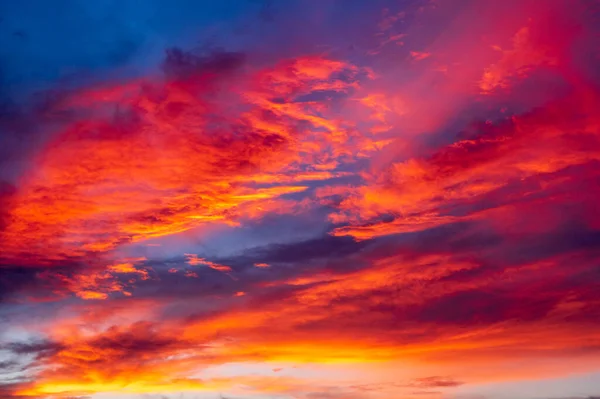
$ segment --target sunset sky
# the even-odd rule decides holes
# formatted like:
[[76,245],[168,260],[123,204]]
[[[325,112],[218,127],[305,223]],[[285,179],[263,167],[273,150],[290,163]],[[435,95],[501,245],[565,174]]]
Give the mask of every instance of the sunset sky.
[[0,399],[584,399],[600,397],[600,0],[0,0]]

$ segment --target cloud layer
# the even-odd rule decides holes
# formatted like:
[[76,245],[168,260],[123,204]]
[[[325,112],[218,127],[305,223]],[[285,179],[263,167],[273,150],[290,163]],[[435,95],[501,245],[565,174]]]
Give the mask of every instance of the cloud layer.
[[[600,367],[600,274],[600,214],[596,203],[600,195],[600,95],[597,6],[588,1],[458,1],[418,1],[400,3],[326,2],[308,7],[299,3],[240,4],[227,18],[215,10],[214,22],[231,26],[235,33],[219,33],[222,43],[196,48],[161,25],[145,33],[171,40],[158,59],[140,43],[129,55],[98,64],[94,73],[73,83],[54,78],[32,96],[38,78],[21,85],[13,78],[6,92],[11,100],[0,117],[2,155],[0,182],[0,397],[68,398],[101,395],[187,395],[294,398],[472,397],[476,395],[503,396],[487,386],[596,372]],[[562,388],[568,396],[583,393],[567,382]],[[143,58],[145,68],[123,71]],[[522,398],[536,396],[523,385]]]

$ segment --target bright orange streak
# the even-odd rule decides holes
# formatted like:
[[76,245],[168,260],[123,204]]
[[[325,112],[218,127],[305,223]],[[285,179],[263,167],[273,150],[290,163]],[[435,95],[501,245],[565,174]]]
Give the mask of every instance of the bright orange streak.
[[[303,290],[255,308],[233,308],[223,313],[192,322],[165,324],[136,323],[88,333],[82,327],[82,320],[75,320],[76,329],[66,329],[53,337],[64,347],[48,362],[54,366],[43,371],[33,385],[21,392],[25,395],[52,393],[149,392],[156,389],[173,390],[217,389],[214,380],[190,380],[185,378],[204,365],[246,361],[282,361],[290,363],[357,364],[402,361],[405,367],[426,368],[439,371],[451,366],[470,370],[469,381],[491,381],[506,378],[526,378],[561,371],[551,364],[525,373],[521,370],[505,369],[506,351],[513,353],[527,352],[526,361],[541,361],[551,354],[558,356],[578,356],[583,336],[589,344],[597,344],[599,339],[593,325],[578,323],[578,336],[572,334],[573,325],[563,325],[560,321],[579,312],[578,304],[567,300],[543,319],[526,321],[515,319],[489,325],[473,326],[466,330],[462,325],[449,324],[440,329],[435,322],[404,320],[403,314],[441,297],[477,288],[493,290],[509,281],[527,281],[540,272],[548,276],[563,274],[557,259],[504,271],[501,279],[485,277],[477,280],[444,284],[444,277],[460,271],[476,270],[480,265],[467,261],[459,262],[445,256],[431,256],[412,261],[400,254],[373,261],[372,267],[343,276],[324,276],[313,286],[315,279],[296,280],[295,284],[308,286]],[[285,390],[293,381],[280,385],[271,380],[273,391]],[[241,379],[259,390],[268,389],[259,382]],[[233,389],[235,381],[222,380],[222,389]],[[401,332],[394,328],[395,317],[403,324]],[[396,308],[396,317],[384,312],[389,307]],[[457,365],[453,363],[457,356],[469,364]],[[592,363],[582,358],[581,367],[589,367]],[[132,350],[136,356],[122,356]]]
[[187,258],[187,263],[192,266],[203,265],[207,266],[213,269],[224,272],[230,272],[233,270],[228,266],[222,265],[206,260],[203,258],[198,258],[198,256],[194,254],[185,254]]

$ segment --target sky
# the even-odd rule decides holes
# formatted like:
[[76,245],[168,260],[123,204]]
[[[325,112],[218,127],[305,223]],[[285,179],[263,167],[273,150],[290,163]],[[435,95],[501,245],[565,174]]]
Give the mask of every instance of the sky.
[[0,399],[598,399],[600,395],[600,5],[597,0],[223,0],[218,2],[183,0],[0,0]]

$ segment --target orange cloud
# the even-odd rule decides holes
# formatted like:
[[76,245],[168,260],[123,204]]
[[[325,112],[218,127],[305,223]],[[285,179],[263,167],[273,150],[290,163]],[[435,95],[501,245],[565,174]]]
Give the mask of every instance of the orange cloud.
[[522,78],[535,68],[544,65],[549,66],[556,65],[558,61],[556,57],[552,55],[549,49],[541,47],[532,42],[530,27],[522,27],[514,36],[512,40],[512,48],[507,50],[494,45],[494,50],[498,51],[501,55],[500,61],[486,68],[480,82],[479,86],[483,93],[487,93],[495,89],[508,87],[510,78]]
[[[349,235],[362,239],[397,233],[418,231],[440,225],[481,216],[474,210],[461,217],[450,214],[452,209],[461,206],[472,206],[492,193],[510,185],[515,181],[539,177],[548,178],[551,174],[569,167],[600,160],[600,153],[596,145],[584,148],[570,139],[574,133],[591,142],[595,140],[599,123],[595,115],[584,110],[598,99],[589,98],[583,91],[549,105],[542,110],[514,117],[497,125],[483,125],[482,130],[487,133],[471,139],[460,140],[439,150],[427,158],[414,158],[389,166],[383,174],[368,175],[369,185],[348,190],[346,197],[339,205],[339,212],[331,214],[331,220],[337,223],[350,223],[334,230],[333,235]],[[393,221],[382,222],[377,219],[387,215],[393,215]],[[539,190],[548,189],[540,186]]]
[[[35,159],[36,168],[24,177],[10,209],[10,222],[3,232],[4,256],[14,261],[27,259],[48,262],[110,251],[120,244],[180,233],[212,223],[237,224],[241,217],[259,218],[274,206],[261,207],[285,195],[303,191],[307,187],[287,184],[304,181],[329,179],[338,175],[328,171],[301,171],[298,164],[304,157],[312,165],[312,153],[323,151],[323,145],[344,148],[345,128],[336,122],[318,115],[321,105],[314,103],[272,102],[272,95],[291,97],[316,90],[348,90],[352,85],[331,76],[345,69],[356,75],[358,69],[348,64],[319,57],[301,57],[249,76],[241,74],[232,98],[221,100],[210,96],[210,88],[198,87],[192,77],[160,84],[138,82],[97,90],[81,91],[61,103],[59,107],[91,113],[90,117],[64,127]],[[304,120],[328,132],[300,132],[298,126]],[[278,185],[270,187],[249,187],[249,181]],[[219,101],[237,101],[237,105],[224,107]],[[323,157],[323,165],[331,165],[332,158]]]

